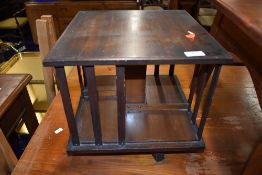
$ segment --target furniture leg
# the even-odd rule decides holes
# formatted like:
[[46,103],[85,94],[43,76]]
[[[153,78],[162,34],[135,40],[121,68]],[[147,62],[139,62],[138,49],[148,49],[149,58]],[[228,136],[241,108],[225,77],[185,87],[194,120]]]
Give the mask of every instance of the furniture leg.
[[221,65],[216,65],[215,68],[213,76],[211,82],[205,102],[203,110],[203,112],[198,129],[197,135],[199,140],[202,138],[202,135],[205,123],[208,116],[209,111],[212,103],[212,99],[214,95],[215,91],[218,81],[219,76],[221,69]]
[[154,74],[154,76],[159,76],[159,65],[155,65]]
[[85,65],[84,70],[86,77],[86,85],[88,81],[89,82],[88,87],[88,93],[90,101],[90,105],[92,118],[93,132],[94,132],[95,142],[96,145],[102,145],[102,135],[101,130],[100,117],[98,100],[98,96],[96,84],[96,80],[95,75],[94,66],[86,66]]
[[26,106],[24,114],[22,115],[22,119],[24,122],[26,126],[26,127],[28,130],[30,136],[34,136],[33,135],[39,124],[32,105],[29,95],[25,87],[23,94],[22,92],[22,94],[24,101],[23,100],[24,106]]
[[203,94],[206,83],[208,66],[206,65],[202,65],[200,69],[199,76],[197,84],[197,90],[198,90],[194,107],[192,117],[192,119],[191,119],[194,125],[196,122],[196,120],[198,112],[201,102],[201,101]]
[[125,67],[123,66],[116,66],[116,72],[117,80],[116,78],[117,90],[117,102],[118,126],[118,140],[119,144],[124,144],[125,142],[125,125],[126,107],[126,101],[125,84]]
[[80,86],[81,91],[84,87],[82,75],[82,70],[80,66],[77,66],[78,77]]
[[192,110],[191,109],[191,107],[194,95],[197,87],[197,83],[199,71],[200,69],[200,65],[196,65],[194,71],[193,76],[190,87],[190,92],[188,100],[188,111]]
[[169,76],[173,76],[174,72],[175,65],[170,65],[169,72]]
[[88,83],[86,79],[86,75],[85,71],[84,66],[82,66],[83,74],[83,81],[84,79],[83,83],[84,87],[88,87]]
[[165,154],[163,153],[153,153],[152,155],[155,160],[155,161],[159,162],[165,159]]
[[64,108],[67,121],[69,129],[70,132],[73,145],[80,145],[80,143],[77,128],[76,123],[73,112],[70,95],[67,83],[66,75],[65,72],[64,67],[56,67],[56,79],[58,84],[60,88],[60,91]]

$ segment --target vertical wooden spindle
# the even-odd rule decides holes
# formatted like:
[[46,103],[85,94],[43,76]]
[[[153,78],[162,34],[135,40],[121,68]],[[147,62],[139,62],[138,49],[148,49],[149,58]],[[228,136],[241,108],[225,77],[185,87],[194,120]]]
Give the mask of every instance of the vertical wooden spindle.
[[221,69],[221,65],[217,65],[219,66],[216,66],[214,72],[211,82],[208,92],[207,96],[206,97],[205,104],[203,109],[203,113],[200,122],[197,134],[199,141],[202,137],[202,135],[205,123],[208,116],[209,111],[212,103],[212,99],[214,95],[215,91],[218,81],[219,76]]
[[117,66],[116,68],[116,72],[117,80],[116,78],[117,92],[117,103],[118,121],[118,140],[119,144],[124,144],[125,142],[125,125],[126,107],[126,101],[125,84],[125,67],[123,66]]
[[154,74],[154,76],[159,76],[159,65],[155,65]]
[[98,99],[98,94],[96,84],[96,80],[95,75],[94,66],[84,66],[84,69],[86,80],[88,83],[88,91],[91,113],[92,117],[93,133],[94,131],[95,144],[98,145],[102,145],[102,134],[101,130],[100,117]]
[[206,83],[207,75],[207,66],[203,65],[205,66],[201,66],[197,85],[198,91],[197,90],[197,95],[194,107],[192,117],[192,121],[194,125],[196,122],[196,120],[198,112],[201,102],[201,101],[203,94]]
[[173,65],[171,64],[169,68],[169,76],[173,76],[174,72],[175,65]]
[[196,90],[198,77],[200,66],[201,65],[196,65],[194,71],[193,76],[190,87],[190,92],[188,100],[188,105],[189,103],[188,107],[188,111],[192,110],[191,109],[191,107],[194,95]]
[[69,129],[71,136],[73,146],[74,145],[80,145],[80,143],[77,128],[76,123],[73,112],[70,95],[67,83],[66,75],[65,72],[64,67],[56,67],[56,79],[59,86],[63,104]]

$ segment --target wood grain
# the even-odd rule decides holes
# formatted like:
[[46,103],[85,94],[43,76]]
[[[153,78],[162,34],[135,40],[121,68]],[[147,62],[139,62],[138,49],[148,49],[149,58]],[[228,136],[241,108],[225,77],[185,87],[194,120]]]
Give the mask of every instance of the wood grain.
[[29,132],[30,136],[32,136],[38,126],[38,122],[31,102],[28,93],[25,86],[29,83],[32,78],[32,76],[28,74],[1,74],[0,77],[0,158],[1,156],[0,165],[0,174],[9,174],[14,168],[17,162],[17,159],[15,155],[6,138],[8,138],[10,134],[14,131],[19,122],[22,120],[25,124]]
[[[174,64],[178,63],[187,64],[224,64],[231,63],[232,60],[227,51],[196,22],[187,12],[178,10],[152,11],[135,11],[82,11],[77,14],[49,54],[42,63],[46,66],[84,65],[136,65],[159,64]],[[201,49],[207,56],[189,57],[184,56],[184,51],[196,51]],[[197,36],[193,41],[184,37],[188,30],[193,31]]]
[[93,10],[138,10],[138,5],[137,1],[133,0],[121,0],[123,1],[115,0],[109,0],[100,1],[102,0],[94,1],[95,0],[89,1],[73,1],[65,0],[67,1],[59,0],[61,1],[47,2],[41,2],[27,1],[25,2],[26,12],[29,22],[32,33],[33,40],[36,45],[38,42],[36,31],[36,27],[35,23],[36,19],[38,19],[43,15],[52,15],[54,19],[55,29],[57,31],[57,35],[60,36],[66,28],[70,22],[77,13],[78,11]]
[[262,78],[262,62],[261,58],[262,52],[262,46],[261,42],[262,38],[262,23],[260,19],[262,14],[261,7],[262,9],[262,1],[258,0],[215,0],[214,2],[218,10],[214,23],[211,29],[211,34],[228,50],[238,57],[247,66],[253,80],[256,91],[260,104],[262,109],[262,84],[261,86]]
[[[63,174],[66,172],[68,174],[127,174],[160,175],[165,174],[169,175],[177,174],[230,175],[236,175],[240,174],[255,144],[262,135],[262,114],[260,110],[251,79],[245,67],[223,67],[216,92],[208,119],[205,128],[203,138],[205,139],[206,147],[203,153],[175,154],[167,154],[164,161],[157,163],[151,156],[146,154],[136,155],[93,156],[71,156],[66,154],[66,149],[69,133],[60,95],[56,96],[54,102],[50,107],[41,124],[29,144],[14,170],[13,174]],[[189,92],[189,86],[194,69],[192,66],[176,65],[175,73],[179,78],[181,85],[187,96]],[[80,94],[77,73],[75,69],[69,77],[69,87],[71,95],[73,108],[76,111]],[[103,74],[114,74],[114,68],[110,67],[106,68],[97,66],[96,72]],[[160,75],[164,74],[168,75],[169,66],[160,66]],[[148,66],[147,73],[152,75],[154,71],[154,66]],[[54,134],[54,130],[61,127],[65,130],[58,134]]]
[[[52,32],[54,29],[52,31],[52,24],[50,24],[50,20],[48,23],[48,20],[44,19],[39,19],[37,20],[36,21],[36,26],[38,39],[40,54],[41,59],[43,60],[49,52],[54,44],[54,38]],[[43,72],[45,88],[46,95],[48,104],[50,105],[51,104],[53,99],[55,96],[55,90],[54,77],[54,73],[53,68],[45,67],[43,67]]]

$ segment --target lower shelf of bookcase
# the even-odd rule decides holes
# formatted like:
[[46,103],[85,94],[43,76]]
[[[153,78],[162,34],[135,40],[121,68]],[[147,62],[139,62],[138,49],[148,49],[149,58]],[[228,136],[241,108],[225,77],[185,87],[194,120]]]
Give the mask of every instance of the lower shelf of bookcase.
[[[117,109],[117,101],[116,96],[99,96],[99,107],[102,136],[103,145],[95,145],[89,101],[88,97],[81,97],[77,113],[76,120],[77,127],[80,141],[80,145],[76,146],[72,144],[69,138],[68,152],[74,154],[127,153],[140,153],[169,152],[194,152],[203,150],[204,146],[203,140],[198,140],[196,132],[196,126],[190,121],[191,113],[187,109],[188,105],[182,90],[176,77],[162,76],[157,77],[151,76],[147,76],[146,81],[146,96],[145,103],[141,104],[126,104],[125,128],[125,144],[118,144]],[[114,95],[115,84],[111,81],[116,81],[111,76],[97,77],[98,94],[109,94],[106,89]],[[105,82],[109,83],[106,86]]]

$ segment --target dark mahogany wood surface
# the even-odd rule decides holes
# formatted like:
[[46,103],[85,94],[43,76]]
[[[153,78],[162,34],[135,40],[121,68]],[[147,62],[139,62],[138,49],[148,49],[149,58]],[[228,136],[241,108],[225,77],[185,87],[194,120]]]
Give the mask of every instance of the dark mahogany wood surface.
[[222,33],[218,30],[226,31],[229,36],[229,40],[234,40],[237,42],[233,44],[235,44],[239,51],[236,51],[235,55],[236,54],[241,57],[245,64],[249,66],[261,75],[262,75],[262,61],[261,57],[262,53],[262,17],[261,19],[262,13],[262,0],[215,0],[214,2],[217,8],[222,15],[219,24],[215,24],[215,28],[219,28],[213,31],[213,33]]
[[[246,162],[256,143],[262,135],[262,114],[260,110],[253,85],[248,72],[245,67],[231,67],[223,66],[215,96],[205,128],[203,137],[206,145],[204,152],[200,153],[167,154],[165,160],[161,162],[155,162],[151,155],[142,154],[138,155],[78,156],[71,156],[67,154],[66,149],[68,143],[69,131],[60,95],[57,95],[18,163],[13,172],[14,175],[22,174],[23,175],[45,175],[50,174],[54,175],[67,174],[114,175],[118,174],[123,175],[131,174],[142,175],[172,175],[177,174],[200,175],[239,175],[242,171]],[[189,86],[193,72],[193,66],[183,65],[176,65],[175,73],[179,78],[182,88],[188,97]],[[78,104],[80,92],[76,69],[69,77],[68,82],[72,100],[72,104],[75,112]],[[115,73],[115,67],[96,66],[96,75],[111,75]],[[168,66],[160,66],[160,74],[164,74],[168,75]],[[153,66],[148,66],[147,73],[152,75],[154,71]],[[54,131],[60,127],[64,129],[61,133],[55,135]],[[162,122],[159,127],[163,127]],[[135,127],[139,129],[139,125]]]
[[[174,10],[166,11],[82,11],[77,14],[51,51],[49,55],[45,58],[43,62],[45,66],[80,65],[108,64],[123,65],[163,64],[164,63],[170,64],[175,63],[223,64],[233,62],[225,49],[223,49],[186,11]],[[184,54],[185,51],[202,51],[207,55],[202,57],[186,57]],[[185,37],[188,30],[193,32],[197,35],[193,40]]]
[[212,35],[229,51],[235,54],[247,66],[254,83],[261,108],[262,108],[262,68],[262,61],[261,57],[262,53],[262,22],[261,18],[262,14],[262,0],[215,0],[214,2],[218,10],[218,12],[215,18],[214,23],[211,30]]
[[220,11],[235,23],[251,38],[255,41],[257,41],[261,48],[262,46],[262,16],[262,1],[260,0],[214,0],[214,2],[219,10]]
[[[228,41],[222,42],[222,45],[227,48],[227,45],[233,45],[234,49],[231,51],[241,58],[242,61],[248,66],[249,66],[261,75],[262,75],[262,61],[261,57],[262,53],[262,17],[262,1],[260,0],[215,0],[214,2],[219,12],[212,32],[215,37],[219,39],[223,37],[228,38]],[[218,36],[222,34],[224,36]]]
[[3,75],[0,74],[0,115],[0,119],[2,118],[3,114],[7,111],[10,106],[21,92],[23,91],[26,86],[30,81],[32,78],[32,76],[30,75],[21,75],[23,74],[11,75],[7,74]]

